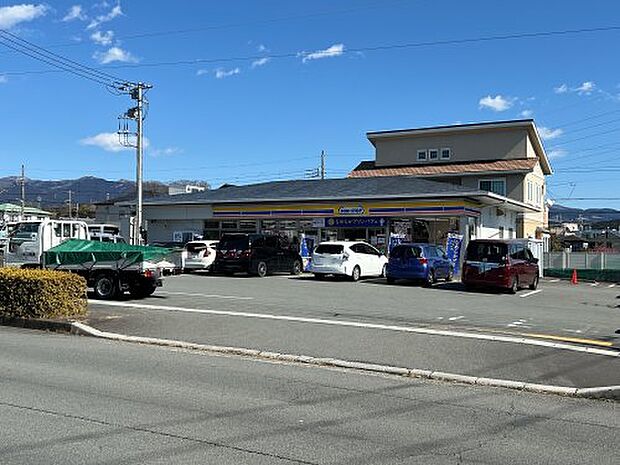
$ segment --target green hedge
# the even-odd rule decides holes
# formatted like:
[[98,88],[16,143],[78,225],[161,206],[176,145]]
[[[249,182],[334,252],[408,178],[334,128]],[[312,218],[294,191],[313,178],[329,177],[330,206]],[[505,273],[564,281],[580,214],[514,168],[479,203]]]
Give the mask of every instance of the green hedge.
[[0,268],[0,316],[27,318],[47,318],[70,317],[85,314],[87,310],[86,281],[81,277],[72,273],[42,270],[28,270],[5,268]]
[[[577,269],[577,274],[578,280],[609,282],[617,283],[620,282],[620,270],[606,270],[584,269]],[[545,269],[543,274],[547,277],[553,277],[569,279],[572,277],[573,269]]]

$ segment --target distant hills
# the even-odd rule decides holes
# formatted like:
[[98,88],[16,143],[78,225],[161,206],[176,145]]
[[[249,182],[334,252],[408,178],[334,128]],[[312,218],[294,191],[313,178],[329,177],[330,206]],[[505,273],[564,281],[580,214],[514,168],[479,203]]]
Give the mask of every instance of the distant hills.
[[595,223],[616,220],[620,220],[620,211],[609,208],[597,208],[583,209],[568,207],[556,204],[550,207],[549,216],[550,222],[571,222],[579,220],[585,223]]
[[[28,205],[47,207],[62,205],[68,200],[70,190],[73,203],[90,204],[108,199],[127,198],[133,195],[135,191],[135,182],[126,180],[111,181],[96,177],[86,176],[78,179],[51,181],[26,179],[26,201]],[[8,202],[13,203],[18,203],[20,198],[20,186],[18,177],[5,177],[0,179],[0,203]],[[145,186],[145,196],[162,195],[167,194],[167,185],[159,182],[147,182]]]

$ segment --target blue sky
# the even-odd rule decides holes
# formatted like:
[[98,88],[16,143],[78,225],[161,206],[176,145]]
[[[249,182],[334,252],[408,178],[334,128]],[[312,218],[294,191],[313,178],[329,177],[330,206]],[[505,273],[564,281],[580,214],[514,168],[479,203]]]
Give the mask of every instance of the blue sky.
[[[106,1],[78,3],[74,0],[37,4],[0,1],[0,27],[83,64],[101,68],[124,79],[153,83],[145,132],[149,142],[144,172],[149,180],[204,179],[216,185],[226,182],[246,183],[278,178],[297,178],[318,165],[320,150],[326,150],[328,175],[341,178],[362,159],[371,159],[374,151],[365,137],[365,131],[527,117],[534,117],[543,134],[556,174],[548,179],[551,198],[620,197],[620,63],[614,57],[620,41],[620,30],[556,36],[421,47],[355,51],[380,46],[536,32],[620,26],[620,2],[608,1],[579,2],[571,1],[522,2],[399,0],[294,1]],[[0,176],[17,174],[23,161],[31,178],[58,179],[92,175],[113,179],[134,177],[134,152],[119,150],[114,143],[118,115],[131,106],[128,97],[113,95],[100,85],[65,73],[35,73],[51,67],[7,50],[0,50],[0,96],[2,131],[0,150]],[[620,208],[620,201],[558,200],[567,206]],[[203,62],[170,66],[161,63],[196,60]]]

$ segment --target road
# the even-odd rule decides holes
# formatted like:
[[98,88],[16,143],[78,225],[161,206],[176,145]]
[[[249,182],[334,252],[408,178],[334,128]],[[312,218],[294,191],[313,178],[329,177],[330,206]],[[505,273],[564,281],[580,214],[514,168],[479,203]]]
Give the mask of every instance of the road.
[[[548,343],[558,338],[573,343],[587,338],[588,345],[616,353],[618,335],[609,329],[619,325],[616,288],[572,287],[564,283],[546,283],[536,295],[525,291],[516,296],[494,293],[470,293],[462,291],[457,284],[440,285],[430,289],[407,285],[388,286],[381,279],[355,283],[343,281],[317,281],[303,277],[276,276],[267,278],[225,277],[202,275],[185,275],[168,279],[164,288],[148,299],[115,303],[91,301],[88,323],[100,330],[125,334],[322,357],[329,357],[403,367],[443,371],[452,373],[572,387],[594,387],[620,384],[619,358],[587,354],[578,351],[538,346],[535,342]],[[506,335],[520,338],[527,334],[529,343],[496,341],[492,338]]]
[[0,327],[0,431],[0,461],[4,464],[206,464],[450,464],[455,463],[550,464],[584,463],[616,465],[620,460],[617,442],[620,432],[620,403],[588,400],[428,381],[400,379],[340,371],[201,354],[72,336]]

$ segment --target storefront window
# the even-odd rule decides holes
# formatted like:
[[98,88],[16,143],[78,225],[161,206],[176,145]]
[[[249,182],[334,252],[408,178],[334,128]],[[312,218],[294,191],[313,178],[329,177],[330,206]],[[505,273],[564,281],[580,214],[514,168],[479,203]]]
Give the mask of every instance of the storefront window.
[[264,231],[271,231],[276,230],[278,225],[276,220],[262,220],[261,225],[261,229]]
[[245,231],[256,231],[257,221],[255,220],[240,220],[239,223],[239,229]]
[[237,230],[238,228],[238,222],[235,220],[226,220],[221,222],[221,226],[222,230]]

